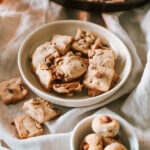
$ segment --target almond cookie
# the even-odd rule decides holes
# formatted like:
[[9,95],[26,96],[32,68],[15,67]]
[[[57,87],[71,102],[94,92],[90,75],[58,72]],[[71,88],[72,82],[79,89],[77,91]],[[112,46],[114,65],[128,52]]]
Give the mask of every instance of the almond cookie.
[[99,66],[105,67],[107,68],[114,69],[115,63],[114,55],[112,50],[108,50],[94,49],[96,50],[92,50],[88,51],[89,60],[89,64],[93,64]]
[[113,137],[104,137],[102,138],[103,142],[103,146],[106,147],[108,145],[112,144],[113,143],[117,143],[115,142],[121,143],[120,138],[119,140],[118,136],[114,136],[116,137],[111,138]]
[[71,43],[72,43],[73,39],[73,37],[72,36],[60,35],[54,35],[51,40],[51,42],[55,44],[58,50],[61,55],[64,55],[69,51]]
[[45,64],[43,64],[39,63],[36,70],[36,75],[38,78],[41,84],[44,88],[45,89],[48,91],[50,91],[52,87],[52,83],[54,79],[51,71],[49,67]]
[[88,68],[88,70],[84,77],[83,84],[86,88],[97,90],[102,92],[106,92],[110,89],[111,85],[114,75],[115,71],[114,73],[114,69],[104,68],[106,67],[97,66],[90,64]]
[[87,65],[84,59],[80,57],[75,55],[71,52],[69,52],[63,57],[59,58],[55,60],[56,68],[53,68],[53,73],[55,76],[57,80],[61,80],[66,82],[71,81],[80,77],[87,71]]
[[31,58],[32,60],[31,65],[33,73],[34,72],[35,72],[37,67],[39,63],[51,65],[55,58],[59,57],[60,56],[58,50],[55,45],[50,42],[47,42],[43,44],[36,49]]
[[119,143],[113,143],[109,145],[104,148],[104,150],[127,150],[127,148],[123,145]]
[[14,78],[8,81],[4,81],[0,83],[0,95],[5,104],[14,103],[15,103],[27,97],[28,95],[28,91],[25,86],[22,80],[20,79],[22,78]]
[[56,118],[60,115],[60,111],[59,110],[55,110],[51,104],[49,104],[51,103],[41,98],[35,98],[37,99],[32,99],[24,103],[23,107],[22,109],[30,116],[41,124],[49,120],[52,120]]
[[92,129],[96,134],[106,137],[114,137],[118,134],[120,126],[119,122],[115,118],[108,116],[102,116],[94,118],[94,120],[92,122]]
[[77,34],[75,38],[75,40],[72,44],[72,48],[77,51],[79,51],[85,54],[88,54],[88,52],[90,49],[94,49],[99,48],[101,44],[101,40],[100,37],[96,36],[94,33],[86,31],[84,31],[80,29],[78,29]]
[[18,133],[19,138],[22,139],[23,139],[31,137],[36,136],[43,134],[43,130],[40,124],[29,116],[27,115],[23,115],[21,116],[17,116],[14,120],[15,125]]
[[80,150],[103,150],[103,143],[101,138],[97,135],[93,133],[88,135],[87,135],[82,142],[80,146]]
[[77,92],[81,92],[82,91],[82,87],[84,87],[79,83],[81,82],[71,82],[73,83],[69,83],[57,84],[53,84],[53,87],[54,91],[59,92],[57,93],[61,93],[68,94],[66,95],[70,97],[73,96],[73,92],[76,91]]

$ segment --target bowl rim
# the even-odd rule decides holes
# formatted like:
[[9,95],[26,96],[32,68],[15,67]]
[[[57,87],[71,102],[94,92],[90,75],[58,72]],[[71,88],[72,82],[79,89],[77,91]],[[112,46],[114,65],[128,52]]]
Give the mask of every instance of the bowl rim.
[[[125,82],[128,78],[131,72],[132,66],[132,61],[131,57],[130,52],[125,44],[113,33],[100,25],[86,21],[72,20],[60,20],[62,21],[57,21],[51,22],[47,24],[41,26],[35,30],[30,33],[25,39],[21,45],[18,54],[18,67],[21,75],[23,79],[28,86],[33,92],[42,97],[49,97],[50,100],[51,98],[51,102],[59,105],[71,107],[80,107],[87,106],[102,102],[103,101],[109,97],[122,87]],[[124,77],[115,87],[104,93],[95,97],[91,97],[82,99],[83,100],[75,99],[69,100],[64,98],[58,97],[53,96],[46,93],[40,90],[35,86],[31,83],[25,75],[24,71],[22,67],[22,59],[21,61],[23,51],[26,44],[32,37],[35,34],[47,27],[50,26],[57,24],[66,24],[68,23],[75,23],[83,25],[88,25],[93,28],[95,27],[100,28],[106,33],[106,32],[110,35],[117,41],[123,45],[126,50],[126,56],[128,59],[128,65],[129,67]],[[99,99],[101,96],[101,101],[98,102],[97,99]],[[88,102],[91,102],[91,100],[96,100],[92,102],[92,104]],[[105,96],[110,95],[107,97]],[[61,105],[60,103],[61,101]],[[86,101],[86,105],[85,103]]]
[[121,125],[127,128],[128,128],[128,129],[132,135],[132,136],[136,141],[136,145],[137,149],[134,150],[139,150],[139,144],[138,139],[135,133],[132,129],[133,127],[123,118],[118,115],[116,115],[108,113],[103,113],[101,114],[95,114],[91,116],[89,116],[83,119],[77,123],[72,132],[70,142],[70,146],[71,150],[75,150],[73,144],[74,146],[75,135],[78,129],[83,123],[93,118],[94,119],[96,117],[105,115],[110,116],[118,120]]

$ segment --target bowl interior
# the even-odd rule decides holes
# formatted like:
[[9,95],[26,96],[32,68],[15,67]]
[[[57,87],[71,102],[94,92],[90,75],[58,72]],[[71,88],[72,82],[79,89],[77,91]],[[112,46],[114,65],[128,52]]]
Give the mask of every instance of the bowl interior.
[[[74,130],[72,135],[71,140],[70,147],[71,145],[71,150],[78,150],[81,143],[85,136],[91,133],[93,133],[91,128],[92,120],[97,116],[93,116],[86,118],[77,124],[77,125]],[[119,134],[119,137],[124,145],[126,146],[128,150],[136,150],[140,149],[138,147],[138,141],[135,134],[134,133],[131,129],[131,126],[123,119],[119,117],[119,118],[114,117],[120,122],[120,130],[118,136]],[[101,115],[96,115],[99,116]]]
[[[79,21],[59,21],[57,22],[48,24],[40,28],[27,37],[27,38],[22,45],[19,52],[18,56],[18,62],[20,71],[23,78],[27,84],[34,92],[40,96],[49,100],[55,97],[55,101],[51,101],[55,103],[56,103],[61,100],[65,100],[64,102],[69,99],[70,102],[76,100],[74,101],[89,99],[94,99],[89,97],[85,91],[76,94],[71,98],[64,97],[62,94],[58,94],[54,92],[48,92],[44,90],[35,76],[31,71],[30,66],[30,57],[33,53],[37,47],[44,43],[44,42],[49,41],[54,34],[70,35],[75,37],[78,28],[96,33],[98,35],[102,38],[103,42],[109,45],[115,52],[117,56],[115,69],[116,71],[119,75],[119,79],[115,87],[109,91],[105,93],[98,96],[99,101],[103,100],[114,93],[116,91],[121,87],[127,78],[130,72],[132,63],[130,55],[127,48],[126,47],[117,37],[110,32],[104,28],[98,25],[91,23]],[[93,100],[92,104],[96,103]]]

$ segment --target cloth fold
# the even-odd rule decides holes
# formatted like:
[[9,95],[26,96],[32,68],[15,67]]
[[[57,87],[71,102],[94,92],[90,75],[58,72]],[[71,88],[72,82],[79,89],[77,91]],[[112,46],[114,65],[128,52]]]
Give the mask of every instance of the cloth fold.
[[[149,98],[150,76],[149,78],[150,51],[147,55],[148,61],[145,68],[146,59],[150,38],[150,32],[149,28],[150,20],[150,11],[148,11],[150,7],[150,3],[141,8],[135,9],[131,11],[109,14],[102,14],[101,18],[99,14],[92,14],[64,8],[61,6],[47,0],[22,0],[10,1],[4,0],[2,4],[0,4],[0,73],[0,81],[7,80],[14,77],[19,76],[19,73],[17,65],[17,55],[20,45],[28,34],[40,26],[46,23],[57,20],[68,19],[81,19],[91,21],[102,25],[106,24],[107,28],[118,36],[126,45],[131,53],[133,65],[131,73],[127,81],[114,95],[100,103],[91,106],[80,108],[69,108],[58,106],[57,107],[63,111],[63,115],[53,121],[49,121],[44,124],[44,135],[32,138],[21,140],[17,139],[17,136],[15,132],[15,128],[10,124],[14,117],[23,113],[21,108],[25,100],[14,105],[5,106],[0,99],[0,138],[1,142],[0,149],[5,148],[3,149],[26,150],[49,150],[47,149],[56,150],[60,149],[66,150],[70,150],[69,144],[71,133],[75,125],[81,120],[87,116],[97,113],[114,113],[107,109],[101,109],[104,105],[108,106],[111,110],[115,110],[115,113],[121,115],[130,122],[134,126],[140,142],[141,149],[144,150],[150,149],[149,138],[150,133],[149,129]],[[124,101],[123,95],[129,95],[129,97]],[[145,37],[146,40],[140,40],[143,38],[136,35],[141,35]],[[30,91],[32,97],[37,96]],[[144,70],[143,77],[142,75],[143,69]]]

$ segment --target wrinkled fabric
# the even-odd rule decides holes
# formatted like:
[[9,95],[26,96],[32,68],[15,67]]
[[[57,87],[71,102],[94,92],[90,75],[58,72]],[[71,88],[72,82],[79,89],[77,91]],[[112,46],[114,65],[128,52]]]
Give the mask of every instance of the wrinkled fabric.
[[[21,109],[21,108],[26,99],[14,105],[5,105],[0,98],[0,149],[5,150],[9,149],[20,150],[57,150],[61,148],[63,150],[70,150],[70,139],[73,129],[78,122],[89,115],[104,113],[114,113],[123,117],[132,125],[138,137],[140,144],[140,149],[145,150],[150,149],[150,128],[149,130],[150,114],[149,112],[150,108],[149,102],[150,96],[150,52],[148,52],[150,44],[150,2],[140,8],[124,12],[114,13],[109,14],[105,13],[101,14],[96,13],[96,14],[79,11],[66,8],[47,0],[4,0],[0,5],[0,81],[11,79],[11,78],[20,76],[17,64],[17,56],[19,48],[23,41],[32,31],[45,24],[53,21],[71,19],[75,19],[94,22],[107,28],[121,39],[129,49],[132,59],[133,64],[131,73],[124,86],[121,87],[114,95],[100,103],[91,106],[80,108],[68,108],[54,105],[64,113],[56,120],[47,122],[43,125],[44,131],[44,135],[39,136],[22,140],[18,139],[16,134],[15,127],[10,124],[15,116],[25,113]],[[30,97],[36,97],[36,95],[30,91]],[[103,106],[107,107],[104,110]]]

